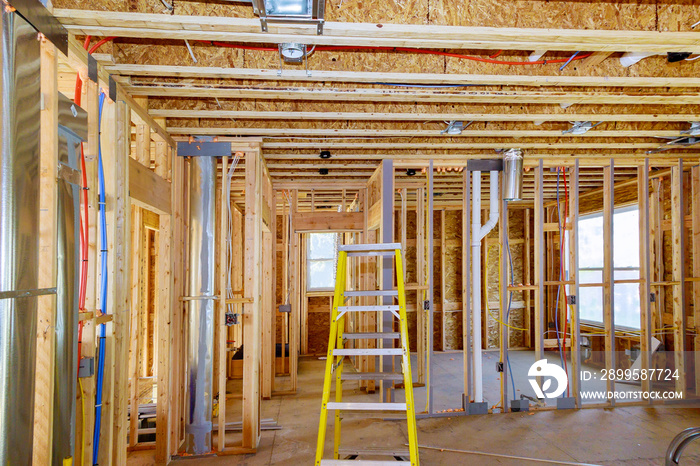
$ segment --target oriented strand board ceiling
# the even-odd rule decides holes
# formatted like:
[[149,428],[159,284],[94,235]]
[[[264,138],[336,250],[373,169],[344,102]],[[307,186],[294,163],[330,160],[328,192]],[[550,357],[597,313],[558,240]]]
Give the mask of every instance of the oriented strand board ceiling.
[[[673,164],[681,157],[695,163],[700,145],[659,147],[700,119],[700,60],[668,63],[665,52],[700,52],[700,35],[690,27],[700,18],[700,5],[682,0],[629,2],[449,0],[327,1],[324,34],[317,37],[308,26],[271,25],[269,34],[262,33],[250,3],[173,1],[173,11],[168,11],[160,0],[99,1],[58,0],[54,7],[80,10],[56,10],[55,14],[76,36],[117,36],[99,50],[100,58],[134,96],[144,99],[152,116],[161,120],[173,136],[260,136],[273,179],[280,186],[346,185],[350,190],[365,182],[383,158],[395,158],[399,183],[417,179],[403,175],[406,168],[422,169],[430,158],[447,171],[436,174],[436,188],[444,199],[460,197],[461,169],[468,158],[498,158],[502,149],[522,147],[528,165],[542,157],[548,165],[569,165],[578,157],[582,167],[602,166],[615,157],[617,179],[634,177],[636,165],[647,156],[657,168]],[[280,63],[276,45],[284,40],[318,45],[308,59],[309,74],[302,65]],[[602,171],[594,168],[581,171],[581,190],[602,186]],[[659,52],[629,67],[621,66],[619,58],[627,51]],[[575,120],[601,123],[583,135],[562,134]],[[441,134],[449,120],[472,122],[459,136]],[[548,176],[544,195],[556,196],[556,172]],[[540,63],[523,65],[534,50],[543,53]],[[318,157],[320,150],[331,150],[332,158],[324,161]],[[329,168],[328,175],[319,174],[319,168]]]

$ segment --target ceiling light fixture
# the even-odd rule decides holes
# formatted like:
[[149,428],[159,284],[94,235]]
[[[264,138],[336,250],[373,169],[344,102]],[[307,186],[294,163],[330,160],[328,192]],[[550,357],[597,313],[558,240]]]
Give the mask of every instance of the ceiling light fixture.
[[588,131],[602,123],[603,122],[599,122],[595,124],[591,122],[587,121],[575,121],[570,123],[572,123],[572,127],[566,130],[562,131],[562,134],[582,135],[588,132]]
[[260,18],[262,31],[268,33],[268,22],[315,24],[317,27],[317,34],[321,35],[323,31],[325,3],[325,0],[252,0],[254,11]]
[[319,174],[322,175],[328,175],[329,171],[327,168],[320,168],[319,170]]
[[279,51],[281,56],[285,62],[296,63],[301,63],[306,55],[306,45],[297,43],[283,43],[279,45]]
[[320,151],[319,157],[322,159],[327,159],[331,158],[331,152],[327,150],[324,150]]
[[416,170],[410,168],[406,170],[406,175],[409,176],[415,176],[416,174]]
[[446,122],[448,124],[447,128],[441,131],[441,134],[456,135],[460,135],[465,127],[463,121],[456,121],[452,121]]

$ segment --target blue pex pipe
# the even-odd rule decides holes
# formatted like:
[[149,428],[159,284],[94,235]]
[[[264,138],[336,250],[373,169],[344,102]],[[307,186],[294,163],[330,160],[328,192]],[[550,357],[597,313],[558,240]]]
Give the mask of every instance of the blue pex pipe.
[[[106,202],[103,164],[101,150],[101,123],[102,111],[105,97],[104,93],[100,93],[99,102],[98,141],[98,170],[99,198],[100,236],[100,246],[101,278],[100,297],[101,313],[107,314],[107,292],[108,288],[107,253],[106,212],[105,206]],[[93,442],[93,465],[98,465],[98,460],[101,420],[101,415],[104,369],[105,349],[105,324],[100,324],[99,329],[99,345],[95,406],[95,418]]]

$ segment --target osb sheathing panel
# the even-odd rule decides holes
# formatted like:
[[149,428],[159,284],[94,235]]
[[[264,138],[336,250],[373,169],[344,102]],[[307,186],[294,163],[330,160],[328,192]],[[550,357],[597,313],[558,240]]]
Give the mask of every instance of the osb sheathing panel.
[[433,325],[433,351],[439,351],[443,348],[441,348],[441,342],[442,316],[440,312],[434,312]]
[[407,318],[409,339],[409,350],[415,352],[417,349],[417,315],[414,311],[407,314]]
[[328,297],[310,297],[308,303],[308,320],[307,324],[308,328],[308,350],[309,354],[321,354],[327,352],[329,334],[330,330],[330,303]]

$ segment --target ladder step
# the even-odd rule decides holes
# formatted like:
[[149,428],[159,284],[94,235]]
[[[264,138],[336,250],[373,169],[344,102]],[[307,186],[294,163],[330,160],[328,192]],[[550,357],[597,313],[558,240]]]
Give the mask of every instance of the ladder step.
[[380,312],[397,312],[401,308],[397,305],[368,305],[366,306],[338,306],[338,313],[351,312],[373,311]]
[[340,375],[342,380],[386,380],[403,381],[404,377],[402,373],[382,372],[344,372]]
[[345,291],[344,294],[345,297],[349,297],[380,296],[398,296],[398,290],[357,290],[355,291]]
[[401,243],[379,243],[377,244],[358,244],[342,245],[338,247],[339,251],[352,252],[365,252],[388,251],[394,251],[402,248]]
[[403,465],[410,466],[412,462],[408,461],[393,461],[371,460],[342,460],[326,459],[322,459],[320,463],[321,466],[331,465],[340,466],[355,466],[359,465],[372,466],[380,466],[387,465],[392,466]]
[[395,355],[403,355],[403,348],[348,348],[346,349],[333,349],[333,356],[372,356]]
[[343,333],[343,337],[348,340],[369,339],[400,339],[400,332],[358,332],[356,333]]
[[[408,449],[403,450],[387,448],[368,447],[364,448],[359,448],[346,447],[342,448],[339,448],[339,456],[379,456],[402,457],[409,457],[410,453]],[[397,464],[393,460],[390,464]]]
[[320,463],[321,466],[331,465],[340,466],[355,466],[359,465],[374,466],[380,466],[387,465],[392,466],[403,465],[410,466],[412,462],[408,461],[393,461],[371,460],[342,460],[326,459],[322,459]]
[[332,410],[361,411],[406,411],[406,403],[380,403],[382,402],[369,403],[334,402],[327,402],[327,409]]

